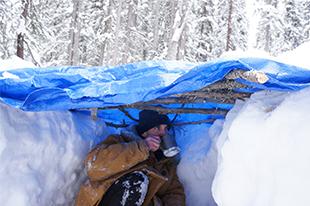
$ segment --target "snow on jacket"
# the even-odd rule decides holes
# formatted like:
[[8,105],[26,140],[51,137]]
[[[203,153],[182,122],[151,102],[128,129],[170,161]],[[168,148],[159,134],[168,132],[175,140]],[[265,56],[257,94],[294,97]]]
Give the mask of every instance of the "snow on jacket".
[[176,172],[176,166],[172,163],[171,159],[165,158],[159,161],[156,158],[153,152],[149,152],[148,148],[144,141],[132,130],[125,130],[119,135],[111,135],[88,154],[85,163],[86,171],[87,169],[88,179],[81,187],[76,200],[76,206],[97,206],[108,189],[116,180],[125,174],[138,170],[143,171],[146,173],[149,179],[149,187],[144,201],[143,206],[147,206],[151,205],[158,206],[185,206],[185,196],[183,186],[179,181]]

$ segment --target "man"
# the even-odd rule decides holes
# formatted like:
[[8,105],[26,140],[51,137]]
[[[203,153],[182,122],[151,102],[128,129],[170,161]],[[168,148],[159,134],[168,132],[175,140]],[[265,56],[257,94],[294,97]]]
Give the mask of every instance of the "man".
[[176,164],[173,163],[172,159],[164,157],[163,153],[160,148],[161,137],[165,135],[167,131],[167,127],[170,123],[169,118],[165,115],[161,115],[157,112],[152,110],[144,110],[139,113],[139,124],[130,130],[124,131],[119,135],[111,135],[89,153],[85,161],[85,165],[89,179],[82,185],[76,201],[76,206],[116,206],[121,205],[132,206],[136,205],[149,206],[181,206],[185,205],[185,196],[182,184],[179,181],[176,172]]

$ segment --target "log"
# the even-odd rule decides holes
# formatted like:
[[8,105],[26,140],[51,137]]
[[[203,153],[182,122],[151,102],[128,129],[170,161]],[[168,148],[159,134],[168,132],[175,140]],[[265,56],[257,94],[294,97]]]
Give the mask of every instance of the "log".
[[236,69],[234,70],[225,76],[226,79],[234,79],[241,78],[251,82],[253,82],[261,84],[266,83],[269,79],[267,75],[264,72],[252,70],[248,71],[243,70],[239,69]]
[[[158,111],[159,113],[164,114],[188,114],[190,113],[195,114],[199,113],[200,114],[213,114],[226,115],[226,114],[228,111],[224,109],[218,109],[220,108],[215,109],[195,108],[168,108],[158,105],[137,105],[133,104],[131,105],[127,105],[115,106],[99,108],[99,110],[119,109],[122,111],[123,110],[126,108],[133,108],[141,110],[145,110],[145,109]],[[137,121],[137,120],[131,117],[129,118]]]

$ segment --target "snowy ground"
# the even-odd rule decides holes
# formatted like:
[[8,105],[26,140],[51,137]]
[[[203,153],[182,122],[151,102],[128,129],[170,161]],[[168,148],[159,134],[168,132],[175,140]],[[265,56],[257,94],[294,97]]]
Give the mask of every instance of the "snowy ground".
[[26,61],[16,56],[12,56],[11,58],[3,60],[0,60],[0,71],[11,70],[11,69],[28,68],[32,68],[36,67],[33,63]]

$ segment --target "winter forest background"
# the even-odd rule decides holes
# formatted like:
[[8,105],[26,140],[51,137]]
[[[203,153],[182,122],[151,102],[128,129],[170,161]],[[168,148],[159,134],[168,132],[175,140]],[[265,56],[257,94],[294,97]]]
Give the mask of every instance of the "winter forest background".
[[275,56],[281,53],[292,49],[309,40],[310,20],[310,1],[298,0],[191,0],[46,0],[0,0],[0,59],[6,59],[12,55],[16,55],[34,63],[39,66],[64,65],[80,65],[91,66],[114,65],[137,61],[159,59],[196,61],[208,61],[218,57],[225,51],[256,49],[263,50]]

